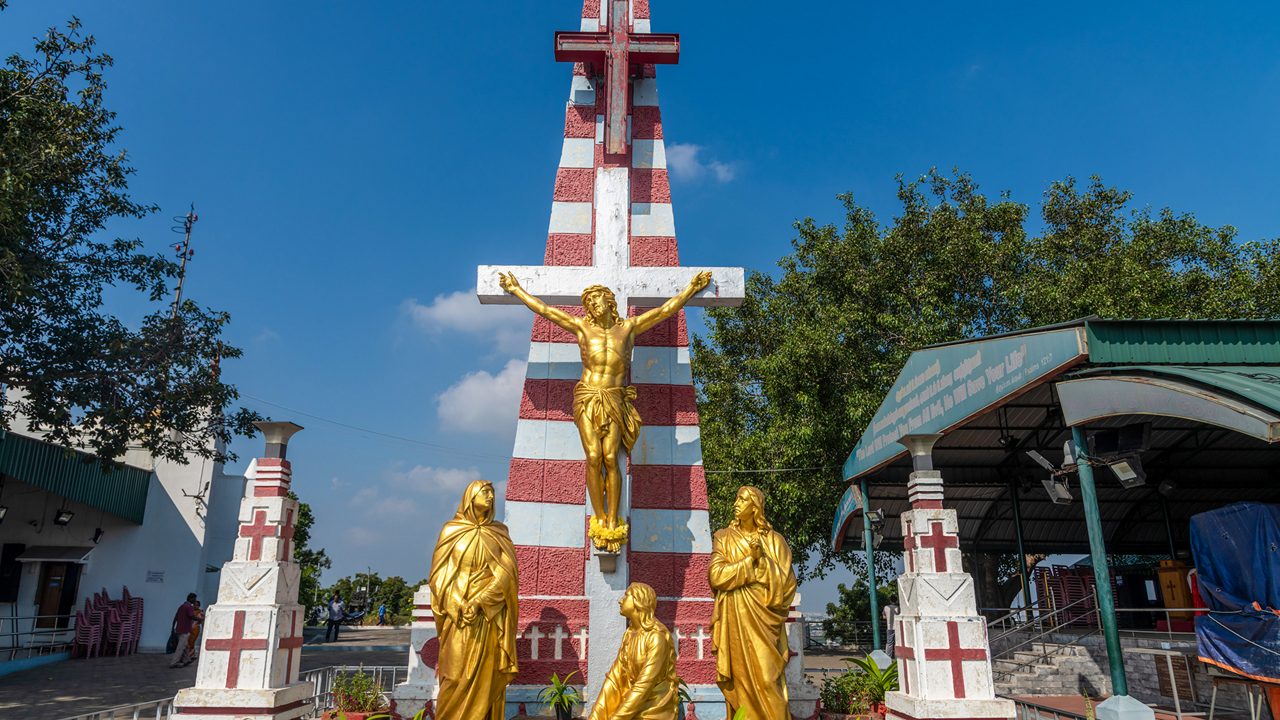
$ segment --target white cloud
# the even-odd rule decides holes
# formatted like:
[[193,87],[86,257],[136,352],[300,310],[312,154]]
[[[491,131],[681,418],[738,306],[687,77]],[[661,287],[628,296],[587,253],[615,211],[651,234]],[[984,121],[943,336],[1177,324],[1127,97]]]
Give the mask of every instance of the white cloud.
[[736,167],[732,164],[713,159],[704,161],[699,157],[704,148],[695,144],[673,143],[665,147],[668,168],[673,178],[686,181],[696,181],[708,175],[712,176],[718,183],[727,183],[736,177]]
[[518,305],[481,305],[474,289],[467,291],[458,291],[444,295],[437,295],[430,304],[422,304],[415,297],[402,302],[402,312],[408,316],[416,327],[430,334],[437,334],[444,331],[455,332],[478,337],[486,337],[492,341],[496,350],[507,355],[523,355],[527,353],[532,315],[525,307]]
[[409,470],[391,473],[388,484],[399,489],[425,493],[441,492],[451,495],[459,493],[471,482],[481,478],[480,472],[475,468],[441,468],[418,465]]
[[349,527],[345,533],[346,541],[352,545],[357,546],[368,547],[376,544],[383,539],[376,533],[364,527],[358,525]]
[[469,373],[437,397],[437,413],[441,422],[446,428],[458,431],[500,435],[506,437],[512,435],[520,403],[526,366],[525,360],[511,359],[496,375],[483,371]]

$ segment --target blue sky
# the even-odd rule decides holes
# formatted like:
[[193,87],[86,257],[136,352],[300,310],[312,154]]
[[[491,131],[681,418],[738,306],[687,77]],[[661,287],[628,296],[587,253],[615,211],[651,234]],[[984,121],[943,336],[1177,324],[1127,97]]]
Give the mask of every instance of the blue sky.
[[[174,240],[169,217],[198,206],[188,296],[233,314],[229,337],[246,355],[225,368],[251,408],[307,426],[291,445],[296,489],[318,515],[314,538],[335,560],[327,580],[366,568],[420,579],[440,524],[455,509],[458,485],[476,475],[504,479],[517,408],[508,398],[518,387],[529,318],[515,310],[477,307],[470,300],[477,263],[541,263],[570,73],[550,56],[552,31],[577,27],[579,0],[494,3],[365,3],[13,0],[0,19],[0,52],[29,51],[32,36],[74,14],[116,60],[107,91],[138,173],[131,184],[136,197],[163,207],[155,217],[115,228],[159,250]],[[1050,181],[1094,174],[1134,192],[1137,204],[1195,212],[1204,223],[1237,225],[1244,239],[1276,236],[1280,213],[1275,197],[1280,156],[1280,11],[1273,2],[1213,7],[1200,3],[736,3],[653,1],[654,30],[682,33],[682,63],[659,71],[666,140],[672,151],[673,191],[683,263],[770,269],[788,250],[795,218],[840,221],[835,194],[848,191],[887,221],[896,210],[894,176],[954,167],[970,171],[985,190],[1035,205]],[[805,610],[822,608],[843,573],[803,587]],[[343,427],[280,407],[419,441],[406,442]],[[255,439],[233,447],[246,458],[260,448]],[[136,312],[136,300],[115,298],[121,312]]]

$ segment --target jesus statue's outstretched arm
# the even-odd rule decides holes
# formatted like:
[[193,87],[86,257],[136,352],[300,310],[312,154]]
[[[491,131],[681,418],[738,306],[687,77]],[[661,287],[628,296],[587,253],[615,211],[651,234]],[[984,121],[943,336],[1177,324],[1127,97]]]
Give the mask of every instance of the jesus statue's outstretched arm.
[[634,321],[634,330],[637,335],[643,333],[665,320],[675,315],[696,294],[705,288],[710,282],[712,275],[711,271],[703,271],[694,276],[687,287],[677,295],[669,299],[661,306],[648,311],[637,317]]
[[580,332],[577,318],[555,307],[548,305],[526,291],[521,287],[512,273],[500,273],[499,278],[501,288],[517,298],[536,314],[549,320],[564,329],[576,335]]

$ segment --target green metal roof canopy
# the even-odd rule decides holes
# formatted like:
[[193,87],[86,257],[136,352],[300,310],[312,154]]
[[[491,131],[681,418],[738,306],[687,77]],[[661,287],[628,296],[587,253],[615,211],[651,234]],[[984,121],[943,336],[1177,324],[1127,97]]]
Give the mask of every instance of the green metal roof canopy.
[[[1106,320],[1087,318],[1060,325],[927,347],[913,353],[844,465],[844,477],[851,482],[894,466],[897,475],[907,451],[896,441],[906,434],[964,432],[940,441],[939,452],[950,452],[951,463],[941,463],[958,481],[995,487],[994,477],[984,477],[982,470],[998,470],[1002,479],[1018,466],[1008,456],[1015,450],[1029,449],[1030,434],[1020,438],[1007,429],[1010,411],[1021,413],[1024,430],[1035,429],[1036,448],[1047,449],[1045,441],[1056,418],[1057,432],[1076,424],[1104,425],[1124,417],[1161,416],[1163,423],[1202,424],[1233,430],[1266,443],[1280,442],[1280,321]],[[841,500],[833,528],[833,543],[839,548],[849,522],[863,504],[855,482]]]
[[66,498],[113,514],[137,524],[142,524],[151,475],[149,471],[123,464],[105,467],[96,456],[13,433],[0,434],[0,474]]

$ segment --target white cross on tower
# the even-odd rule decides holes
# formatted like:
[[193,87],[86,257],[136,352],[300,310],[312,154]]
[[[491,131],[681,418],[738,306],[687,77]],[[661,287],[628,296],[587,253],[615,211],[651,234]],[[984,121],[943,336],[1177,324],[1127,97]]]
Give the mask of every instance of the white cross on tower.
[[704,660],[704,641],[711,639],[705,632],[705,628],[699,625],[697,634],[691,637],[697,642],[698,649],[697,652],[697,660]]
[[531,625],[527,634],[527,638],[531,641],[531,653],[530,660],[539,660],[539,640],[547,636],[541,633],[536,625]]
[[554,651],[554,660],[561,660],[563,656],[563,641],[570,637],[562,626],[556,624],[554,631],[550,637],[555,640]]
[[584,658],[588,657],[587,652],[587,645],[589,632],[587,626],[582,626],[576,635],[579,640],[580,646],[580,656]]

